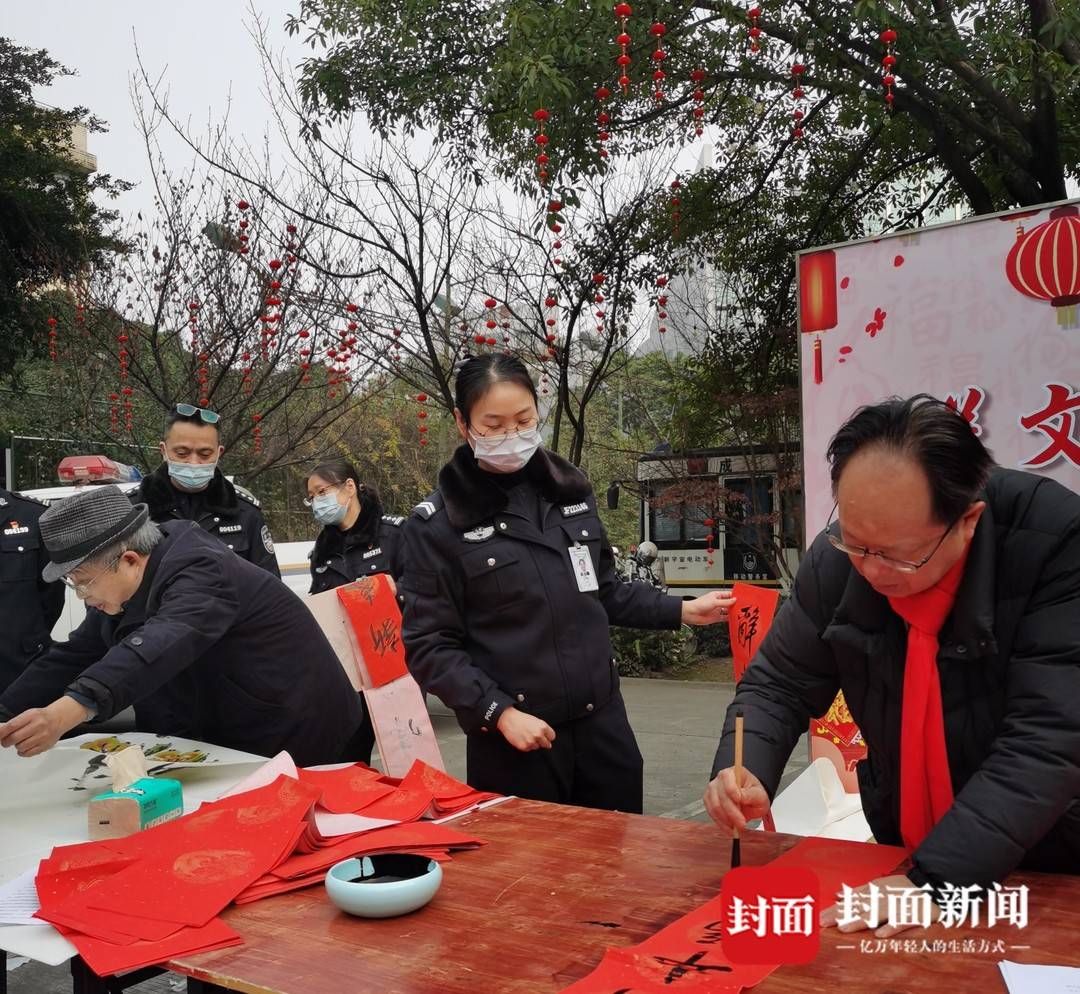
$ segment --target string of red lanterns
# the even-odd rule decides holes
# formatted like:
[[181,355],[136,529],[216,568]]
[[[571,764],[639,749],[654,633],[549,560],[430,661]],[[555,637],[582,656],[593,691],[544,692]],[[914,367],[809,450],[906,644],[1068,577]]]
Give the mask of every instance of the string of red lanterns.
[[605,85],[601,85],[595,90],[595,95],[600,104],[600,108],[597,114],[597,134],[598,154],[601,159],[609,158],[609,154],[606,144],[610,138],[610,129],[611,117],[609,112],[604,105],[611,95],[611,90]]
[[663,85],[666,75],[662,67],[667,54],[663,47],[663,38],[666,33],[666,25],[661,22],[655,22],[649,27],[650,34],[656,38],[656,47],[652,54],[652,59],[655,65],[653,76],[654,87],[653,98],[658,103],[663,102],[664,98]]
[[803,121],[806,113],[801,105],[806,94],[802,84],[806,69],[806,64],[797,61],[792,64],[791,69],[793,88],[791,93],[795,106],[792,113],[793,122],[792,129],[793,137],[798,140],[804,137]]
[[896,81],[895,74],[895,68],[897,61],[895,54],[895,45],[897,38],[897,31],[890,27],[881,32],[880,39],[885,49],[882,61],[883,72],[882,83],[885,89],[884,98],[887,110],[891,113],[894,107],[895,95],[893,89]]
[[693,105],[691,113],[691,122],[695,135],[700,137],[703,133],[704,103],[705,95],[702,85],[706,78],[706,71],[701,68],[696,68],[690,72],[690,79],[694,87],[692,94]]
[[48,332],[48,347],[50,360],[54,363],[58,360],[58,330],[57,332],[58,321],[53,315],[47,318]]
[[419,444],[424,447],[428,444],[428,440],[426,436],[428,432],[428,427],[425,422],[428,417],[428,412],[425,407],[428,400],[426,393],[419,393],[416,397],[416,401],[421,405],[417,413],[418,422]]
[[629,70],[632,60],[627,49],[633,40],[627,31],[628,21],[633,12],[630,3],[621,2],[616,4],[614,8],[614,13],[619,23],[620,32],[616,38],[616,42],[619,46],[620,53],[616,60],[619,72],[618,82],[624,96],[628,95],[630,84]]
[[761,50],[760,38],[763,32],[759,25],[759,21],[761,14],[761,10],[760,6],[755,5],[748,8],[747,15],[750,25],[748,30],[749,44],[749,49],[752,54],[758,54]]
[[542,185],[548,182],[550,175],[549,167],[550,159],[547,150],[551,138],[546,132],[546,125],[550,118],[550,112],[546,109],[541,107],[533,112],[533,120],[538,124],[538,131],[534,137],[534,141],[539,149],[536,159],[538,167],[538,178]]
[[668,277],[661,275],[656,278],[655,284],[660,292],[657,298],[658,333],[663,334],[667,333],[667,328],[664,322],[667,317],[666,307],[667,296],[663,293],[668,284]]
[[263,450],[263,442],[261,422],[263,416],[259,413],[252,413],[252,419],[253,425],[252,429],[253,443],[253,454],[260,455]]
[[682,215],[681,210],[681,181],[677,178],[670,183],[671,195],[669,201],[671,212],[672,232],[673,238],[678,238],[680,233],[680,227]]
[[237,237],[239,244],[238,250],[239,254],[246,255],[249,250],[248,245],[249,237],[246,232],[249,225],[248,219],[244,216],[251,206],[246,200],[240,199],[236,205],[242,216],[238,222],[239,232]]

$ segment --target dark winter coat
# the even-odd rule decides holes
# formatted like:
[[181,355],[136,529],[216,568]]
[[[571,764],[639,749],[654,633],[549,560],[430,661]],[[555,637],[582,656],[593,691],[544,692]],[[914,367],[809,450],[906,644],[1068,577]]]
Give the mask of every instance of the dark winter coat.
[[[989,885],[1019,866],[1080,874],[1080,496],[1050,479],[1000,468],[993,472],[983,497],[988,503],[977,525],[953,610],[939,634],[939,668],[946,743],[956,802],[913,854],[915,884]],[[745,711],[745,766],[774,794],[787,758],[812,716],[823,714],[840,688],[867,744],[869,756],[858,765],[863,810],[878,843],[899,844],[899,752],[906,638],[905,624],[822,534],[816,539],[800,567],[790,602],[781,610],[741,682],[729,711],[713,772],[732,765],[734,709]]]
[[277,579],[231,552],[188,521],[162,524],[164,538],[151,552],[140,587],[116,617],[91,608],[67,643],[58,643],[38,658],[0,698],[0,713],[16,714],[28,708],[45,706],[68,691],[92,702],[102,720],[134,704],[138,729],[191,738],[268,756],[287,749],[299,765],[336,762],[361,723],[361,705],[335,653],[302,600]]
[[[409,668],[422,687],[452,708],[466,734],[494,728],[502,711],[511,705],[555,725],[582,717],[602,707],[618,693],[619,680],[609,638],[609,624],[674,629],[680,625],[682,601],[642,584],[622,583],[615,574],[611,548],[599,518],[591,486],[579,469],[555,455],[540,449],[512,487],[479,467],[470,448],[464,444],[439,474],[439,489],[417,507],[405,525],[405,565],[401,585],[404,603],[403,635]],[[588,548],[599,591],[579,591],[568,550],[577,543]]]
[[352,527],[344,532],[336,526],[325,526],[317,537],[311,556],[312,585],[309,592],[315,594],[353,582],[363,576],[389,574],[396,580],[401,577],[402,541],[402,526],[405,519],[398,516],[383,515],[381,505],[368,494],[361,493],[361,513]]
[[281,578],[270,530],[265,521],[258,501],[249,491],[231,483],[218,468],[206,490],[193,493],[180,492],[170,481],[167,463],[163,464],[141,481],[139,488],[130,495],[132,503],[147,503],[151,520],[160,523],[178,520],[191,520],[218,539],[238,556]]
[[45,583],[40,576],[49,558],[41,539],[38,520],[47,507],[44,503],[0,488],[0,632],[0,693],[16,678],[31,659],[51,643],[50,634],[64,608],[65,588],[61,582]]

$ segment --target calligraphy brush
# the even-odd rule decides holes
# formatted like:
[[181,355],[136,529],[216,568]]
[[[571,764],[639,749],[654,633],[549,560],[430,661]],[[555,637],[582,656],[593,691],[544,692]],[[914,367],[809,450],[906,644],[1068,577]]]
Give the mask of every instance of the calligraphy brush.
[[[735,718],[735,745],[734,774],[736,786],[741,788],[743,759],[743,711],[737,710]],[[736,826],[733,831],[731,858],[731,868],[738,868],[741,864],[741,842],[739,830]]]

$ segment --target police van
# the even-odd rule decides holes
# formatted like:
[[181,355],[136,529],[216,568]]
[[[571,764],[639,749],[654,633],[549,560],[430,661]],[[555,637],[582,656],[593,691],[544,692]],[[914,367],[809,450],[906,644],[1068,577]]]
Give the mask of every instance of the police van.
[[[142,476],[137,468],[117,462],[103,455],[69,456],[61,460],[56,473],[60,482],[58,486],[17,491],[46,504],[69,497],[88,487],[115,484],[125,495],[137,490]],[[314,547],[314,541],[275,543],[275,553],[283,581],[298,595],[306,595],[310,586],[309,556]],[[71,588],[66,588],[65,607],[52,633],[53,640],[66,641],[70,633],[85,618],[85,606]]]

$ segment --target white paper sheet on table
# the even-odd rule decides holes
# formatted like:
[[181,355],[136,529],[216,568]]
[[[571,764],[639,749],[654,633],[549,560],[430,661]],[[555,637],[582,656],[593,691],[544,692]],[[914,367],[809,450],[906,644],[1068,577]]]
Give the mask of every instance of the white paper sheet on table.
[[33,917],[34,913],[39,910],[40,905],[34,882],[38,867],[34,866],[13,879],[0,885],[0,925],[41,925],[41,921]]
[[1009,961],[1000,961],[999,966],[1009,994],[1080,994],[1080,968],[1067,966],[1022,964]]
[[[64,741],[40,756],[22,758],[11,749],[0,749],[0,853],[0,885],[36,868],[39,861],[48,856],[54,847],[87,841],[87,804],[92,797],[108,789],[111,781],[104,763],[104,753],[80,749],[81,744],[109,737],[91,734]],[[205,752],[205,761],[161,764],[150,757],[152,770],[183,782],[185,812],[193,810],[204,801],[213,799],[252,768],[264,766],[266,758],[191,740],[135,732],[116,736],[121,741],[140,745],[165,741],[181,752]],[[52,965],[63,963],[77,953],[74,947],[48,924],[0,926],[0,949]]]

